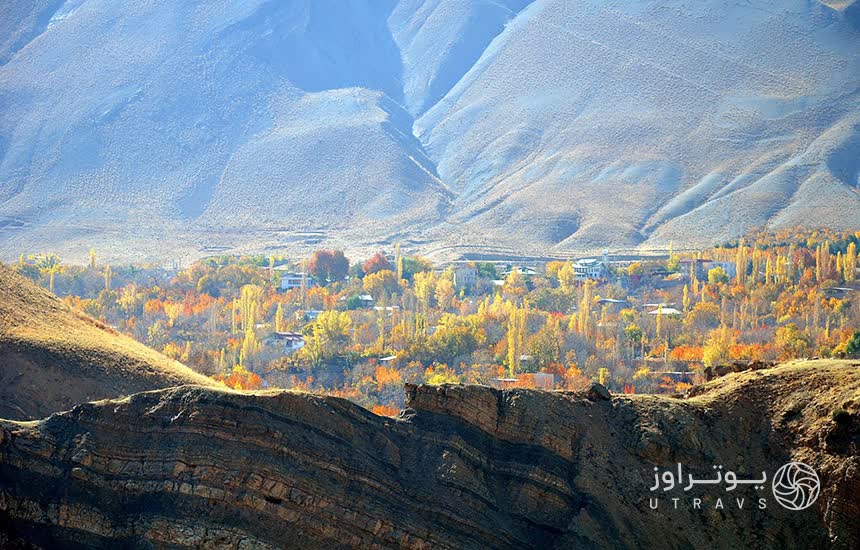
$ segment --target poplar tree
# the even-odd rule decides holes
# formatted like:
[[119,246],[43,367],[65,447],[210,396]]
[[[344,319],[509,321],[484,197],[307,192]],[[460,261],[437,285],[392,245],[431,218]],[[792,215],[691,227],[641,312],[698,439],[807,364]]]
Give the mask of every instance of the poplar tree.
[[848,246],[846,252],[843,262],[844,280],[848,283],[853,283],[856,279],[857,252],[855,243],[851,242]]
[[279,303],[276,310],[275,319],[275,328],[276,332],[284,332],[284,318],[283,313],[282,304]]

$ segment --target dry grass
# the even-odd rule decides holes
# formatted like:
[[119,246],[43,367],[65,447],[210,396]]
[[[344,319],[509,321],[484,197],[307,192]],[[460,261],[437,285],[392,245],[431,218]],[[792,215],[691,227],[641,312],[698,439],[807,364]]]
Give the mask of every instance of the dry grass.
[[183,384],[219,385],[209,379],[87,316],[72,310],[51,294],[22,277],[7,267],[0,265],[0,417],[19,419],[38,418],[70,407],[77,403]]

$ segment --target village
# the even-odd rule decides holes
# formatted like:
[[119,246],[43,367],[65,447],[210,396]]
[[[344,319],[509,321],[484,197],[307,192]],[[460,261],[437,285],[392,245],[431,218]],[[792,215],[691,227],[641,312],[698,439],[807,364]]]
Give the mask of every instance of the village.
[[649,256],[604,253],[576,259],[520,261],[458,261],[439,265],[395,247],[354,263],[340,251],[320,249],[306,258],[220,256],[201,260],[184,269],[169,270],[156,266],[101,266],[93,252],[89,266],[63,265],[56,256],[22,256],[18,269],[86,313],[209,376],[241,388],[293,388],[342,395],[379,412],[392,411],[403,405],[402,383],[477,383],[503,388],[575,389],[596,381],[615,393],[683,393],[708,377],[711,369],[727,364],[775,361],[795,357],[846,355],[858,323],[856,234],[834,233],[761,235],[710,249]]

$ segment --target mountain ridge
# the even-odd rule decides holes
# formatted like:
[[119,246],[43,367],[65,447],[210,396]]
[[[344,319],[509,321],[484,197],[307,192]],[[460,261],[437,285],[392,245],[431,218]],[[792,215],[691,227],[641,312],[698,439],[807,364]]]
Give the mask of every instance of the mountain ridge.
[[[11,260],[23,250],[57,250],[70,259],[82,259],[93,245],[108,259],[188,260],[218,251],[298,253],[318,244],[365,253],[400,239],[408,250],[454,255],[492,249],[530,255],[558,255],[597,249],[665,248],[670,240],[699,246],[736,237],[751,228],[823,225],[846,229],[860,225],[857,109],[860,105],[860,9],[856,2],[763,2],[755,6],[711,1],[689,6],[670,0],[615,2],[540,0],[388,0],[384,2],[218,1],[204,5],[157,3],[120,11],[98,0],[13,4],[0,21],[8,36],[0,50],[0,202],[0,256]],[[321,242],[305,243],[301,232],[319,232]]]

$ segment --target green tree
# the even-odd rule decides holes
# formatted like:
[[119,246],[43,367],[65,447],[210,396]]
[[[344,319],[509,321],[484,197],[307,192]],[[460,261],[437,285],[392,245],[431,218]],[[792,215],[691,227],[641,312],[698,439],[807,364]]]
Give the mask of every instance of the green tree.
[[846,346],[846,353],[847,357],[852,358],[860,358],[860,331],[856,331],[848,342]]
[[479,277],[487,278],[492,280],[497,279],[497,273],[495,265],[489,262],[477,262],[475,265],[478,272]]
[[433,264],[429,261],[419,256],[404,256],[402,259],[402,278],[412,281],[417,274],[425,272],[432,272],[433,268]]

